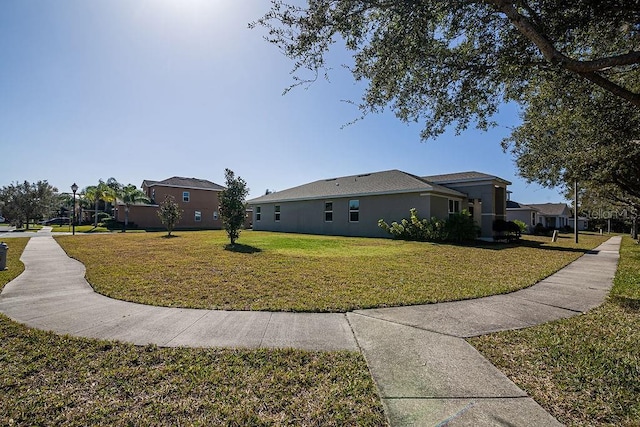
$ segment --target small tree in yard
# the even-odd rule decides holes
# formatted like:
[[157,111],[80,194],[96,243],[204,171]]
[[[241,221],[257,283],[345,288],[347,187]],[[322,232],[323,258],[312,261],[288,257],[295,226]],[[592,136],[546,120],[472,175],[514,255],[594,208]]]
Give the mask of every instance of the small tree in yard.
[[158,215],[161,221],[166,227],[168,232],[167,237],[170,237],[173,230],[175,226],[181,218],[183,211],[179,207],[179,205],[175,202],[175,198],[171,195],[167,195],[164,201],[162,202],[158,211]]
[[220,197],[220,215],[225,229],[230,239],[231,245],[234,245],[239,236],[241,228],[244,223],[246,212],[245,203],[245,199],[249,191],[246,182],[240,177],[235,177],[234,172],[229,169],[225,169],[225,181],[226,189],[221,192]]

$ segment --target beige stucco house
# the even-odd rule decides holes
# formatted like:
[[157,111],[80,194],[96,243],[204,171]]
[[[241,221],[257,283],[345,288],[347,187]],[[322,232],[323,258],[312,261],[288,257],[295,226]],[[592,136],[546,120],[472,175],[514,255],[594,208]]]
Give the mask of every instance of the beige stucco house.
[[333,235],[375,237],[390,237],[378,227],[378,220],[383,219],[389,223],[409,217],[409,209],[416,208],[420,217],[436,217],[445,220],[450,214],[467,209],[481,228],[481,236],[490,239],[493,235],[492,226],[494,219],[506,219],[506,188],[510,182],[492,175],[476,172],[469,172],[421,177],[398,170],[385,171],[319,180],[259,197],[248,201],[249,206],[253,209],[253,229],[258,230]]

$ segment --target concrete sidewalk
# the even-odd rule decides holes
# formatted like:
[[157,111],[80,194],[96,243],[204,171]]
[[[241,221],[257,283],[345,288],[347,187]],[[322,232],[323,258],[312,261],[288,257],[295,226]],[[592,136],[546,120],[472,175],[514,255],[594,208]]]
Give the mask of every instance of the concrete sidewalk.
[[5,286],[0,298],[0,311],[15,320],[35,328],[78,336],[125,341],[141,345],[152,344],[164,346],[215,347],[291,347],[312,350],[358,350],[357,344],[345,315],[332,313],[328,314],[203,310],[157,307],[116,300],[95,293],[84,278],[85,268],[81,263],[68,257],[52,237],[31,238],[21,258],[25,265],[24,273]]
[[506,425],[513,426],[554,426],[560,424],[463,339],[503,330],[518,329],[580,314],[601,304],[610,290],[617,267],[621,237],[617,236],[532,287],[512,293],[473,300],[427,305],[356,311],[347,315],[379,389],[386,412],[393,426],[424,426],[433,425],[466,426]]
[[430,305],[356,311],[346,314],[282,313],[198,310],[147,306],[115,300],[96,294],[84,279],[84,266],[66,255],[52,237],[42,237],[29,241],[21,259],[27,268],[23,274],[5,286],[0,298],[0,311],[15,320],[33,327],[72,335],[165,346],[218,347],[291,347],[312,350],[351,350],[363,352],[381,395],[387,416],[393,426],[422,425],[474,426],[481,425],[558,425],[560,424],[467,343],[464,338],[501,330],[520,328],[575,315],[601,304],[609,291],[617,266],[620,237],[614,237],[552,276],[529,288],[514,293],[472,300]]

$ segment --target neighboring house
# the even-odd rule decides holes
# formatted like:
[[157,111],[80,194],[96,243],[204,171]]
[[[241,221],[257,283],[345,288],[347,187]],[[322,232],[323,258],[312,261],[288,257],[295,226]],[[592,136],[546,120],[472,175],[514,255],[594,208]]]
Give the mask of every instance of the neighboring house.
[[466,172],[427,176],[421,178],[427,181],[438,184],[461,192],[467,196],[467,203],[462,207],[471,213],[474,219],[481,228],[481,238],[492,238],[494,234],[493,229],[493,222],[497,219],[506,220],[506,214],[507,186],[512,183],[496,176],[473,171]]
[[[159,208],[159,204],[163,202],[166,196],[172,195],[183,211],[181,219],[175,228],[182,229],[221,229],[223,225],[219,213],[219,193],[226,188],[207,180],[193,178],[173,177],[160,181],[143,180],[142,189],[152,204],[132,205],[129,208],[128,222],[136,224],[139,228],[164,228],[157,213]],[[126,207],[121,202],[116,205],[116,221],[124,221]]]
[[[586,217],[580,217],[579,215],[578,220],[578,230],[580,231],[584,231],[588,229],[588,218]],[[573,217],[570,217],[568,221],[568,225],[573,228],[575,228],[574,225],[574,221],[575,221]]]
[[538,222],[540,222],[539,215],[539,210],[531,205],[526,205],[515,201],[507,200],[507,206],[506,211],[507,217],[507,221],[519,220],[525,223],[527,227],[528,232],[532,232],[533,229]]
[[546,228],[555,229],[559,229],[568,225],[569,225],[569,218],[572,214],[570,208],[564,203],[547,203],[543,204],[529,204],[529,206],[538,210],[538,223],[542,223]]
[[409,209],[416,208],[420,217],[425,218],[435,217],[445,219],[452,214],[467,209],[481,227],[483,237],[493,237],[492,224],[494,219],[506,219],[506,187],[509,182],[495,176],[474,172],[421,177],[397,170],[379,172],[325,179],[265,195],[248,201],[253,211],[253,229],[258,230],[333,235],[373,237],[390,237],[387,233],[378,227],[378,220],[383,219],[389,223],[409,217]]

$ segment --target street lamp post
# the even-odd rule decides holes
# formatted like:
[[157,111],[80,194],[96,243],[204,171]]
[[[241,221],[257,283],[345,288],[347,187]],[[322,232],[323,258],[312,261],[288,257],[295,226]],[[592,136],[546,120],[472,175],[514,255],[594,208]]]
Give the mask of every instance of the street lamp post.
[[72,235],[75,235],[75,220],[76,222],[75,216],[76,216],[75,212],[76,208],[76,193],[78,189],[78,187],[75,181],[71,187],[73,194],[73,209],[72,230]]
[[578,182],[579,181],[575,180],[574,185],[574,237],[574,241],[576,244],[579,242],[578,223]]

